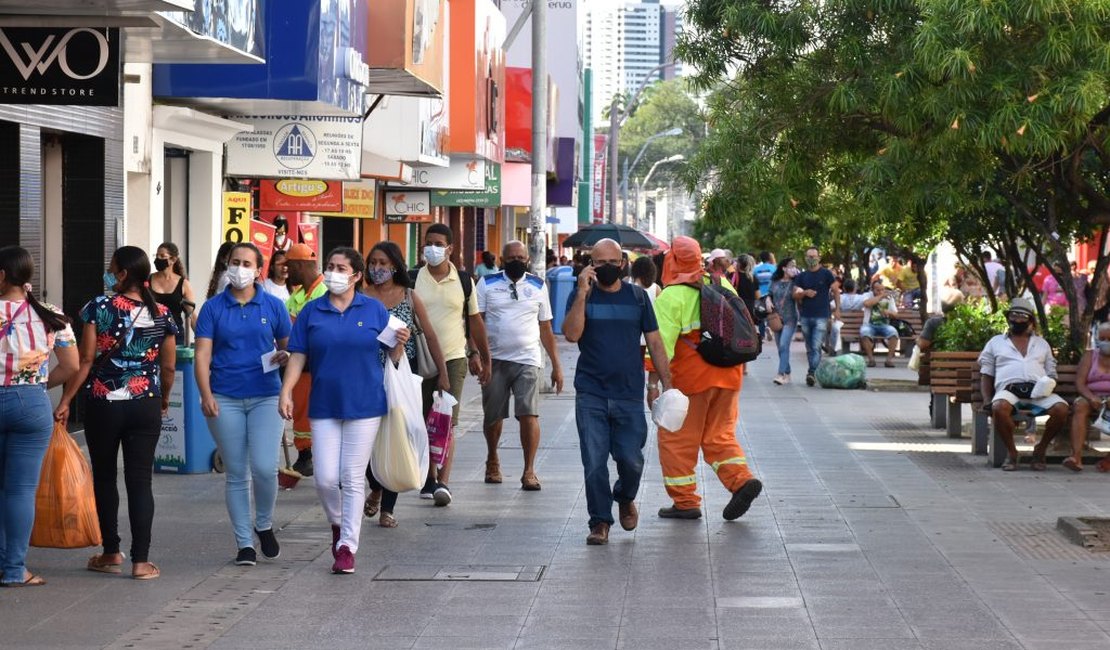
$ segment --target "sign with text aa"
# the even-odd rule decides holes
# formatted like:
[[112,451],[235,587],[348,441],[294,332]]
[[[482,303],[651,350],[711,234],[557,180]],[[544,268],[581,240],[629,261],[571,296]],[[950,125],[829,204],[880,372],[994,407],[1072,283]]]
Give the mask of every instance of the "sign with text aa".
[[591,172],[591,191],[592,219],[593,223],[602,223],[604,219],[605,187],[606,181],[606,147],[607,139],[605,135],[594,135],[593,168]]
[[433,206],[455,207],[459,206],[482,207],[497,207],[501,205],[501,165],[496,163],[488,162],[485,166],[484,182],[486,186],[481,190],[436,190],[432,192],[431,199]]
[[360,179],[363,125],[360,116],[295,115],[291,116],[233,116],[234,120],[248,123],[254,126],[254,131],[240,133],[227,143],[227,176],[243,176],[334,180],[356,180]]
[[357,182],[343,182],[342,210],[332,212],[324,211],[311,211],[314,215],[324,217],[338,217],[372,219],[376,218],[375,208],[376,190],[375,182],[371,180],[364,180]]
[[82,105],[87,106],[118,106],[120,91],[120,33],[118,28],[21,28],[7,27],[0,30],[0,104]]
[[249,241],[249,234],[251,215],[251,194],[247,192],[223,192],[223,201],[222,219],[223,227],[223,241],[238,243]]
[[385,193],[385,209],[386,221],[392,223],[418,223],[431,221],[431,206],[429,192],[389,191]]
[[260,209],[268,211],[313,211],[320,210],[333,211],[342,209],[342,182],[302,179],[282,179],[276,181],[263,179],[260,183]]

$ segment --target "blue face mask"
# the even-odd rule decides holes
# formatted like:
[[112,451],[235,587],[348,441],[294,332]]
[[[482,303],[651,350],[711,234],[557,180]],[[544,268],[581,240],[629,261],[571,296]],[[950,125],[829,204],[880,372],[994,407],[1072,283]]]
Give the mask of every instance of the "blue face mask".
[[106,271],[103,276],[104,288],[108,291],[114,291],[114,287],[118,284],[118,280],[115,275],[109,271]]

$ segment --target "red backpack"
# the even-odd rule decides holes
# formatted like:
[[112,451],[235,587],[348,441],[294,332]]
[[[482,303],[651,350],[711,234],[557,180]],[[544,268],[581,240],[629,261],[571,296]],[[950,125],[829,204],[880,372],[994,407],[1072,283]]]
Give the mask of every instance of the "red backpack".
[[762,341],[755,323],[743,299],[722,285],[719,278],[714,278],[700,285],[700,338],[696,350],[706,363],[719,367],[732,367],[754,360],[761,352]]

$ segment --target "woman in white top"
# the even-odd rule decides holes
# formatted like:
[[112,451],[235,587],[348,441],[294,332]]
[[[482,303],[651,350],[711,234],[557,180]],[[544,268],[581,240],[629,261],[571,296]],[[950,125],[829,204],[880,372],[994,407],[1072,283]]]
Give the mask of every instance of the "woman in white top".
[[287,284],[288,270],[286,264],[286,255],[285,251],[279,250],[275,250],[272,255],[270,262],[268,274],[263,283],[264,290],[269,294],[278,298],[283,302],[287,301],[290,295]]

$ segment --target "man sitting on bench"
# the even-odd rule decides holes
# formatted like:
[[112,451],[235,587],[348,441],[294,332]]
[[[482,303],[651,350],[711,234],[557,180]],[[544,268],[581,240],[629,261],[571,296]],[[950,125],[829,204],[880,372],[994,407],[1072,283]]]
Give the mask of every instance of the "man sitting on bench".
[[890,323],[890,319],[897,314],[896,300],[888,292],[880,278],[874,278],[871,283],[871,292],[864,294],[862,305],[864,319],[860,329],[860,347],[867,357],[867,367],[875,367],[874,350],[877,338],[884,340],[887,347],[887,359],[884,365],[889,368],[894,367],[894,356],[899,333]]
[[993,396],[989,405],[995,431],[1008,450],[1008,456],[1002,468],[1005,472],[1018,469],[1019,459],[1014,437],[1014,409],[1028,410],[1035,416],[1049,414],[1043,438],[1034,448],[1031,468],[1036,471],[1045,470],[1045,456],[1049,444],[1067,425],[1069,408],[1065,400],[1044,388],[1048,378],[1056,378],[1056,361],[1047,340],[1035,333],[1034,306],[1028,298],[1015,298],[1006,312],[1009,328],[1007,333],[994,336],[986,345],[979,356],[983,396]]

